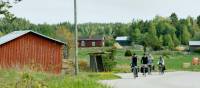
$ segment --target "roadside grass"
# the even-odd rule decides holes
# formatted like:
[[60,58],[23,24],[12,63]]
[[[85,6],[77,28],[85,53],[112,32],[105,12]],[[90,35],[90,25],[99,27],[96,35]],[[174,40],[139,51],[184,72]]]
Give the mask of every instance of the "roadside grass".
[[106,85],[103,85],[98,82],[98,80],[107,79],[115,79],[120,77],[116,76],[112,73],[81,73],[77,76],[69,75],[55,75],[46,73],[38,72],[23,71],[9,70],[0,70],[0,88],[112,88]]
[[88,77],[99,80],[106,80],[119,79],[122,77],[118,76],[113,74],[115,73],[109,72],[102,72],[98,73],[85,73],[89,76]]

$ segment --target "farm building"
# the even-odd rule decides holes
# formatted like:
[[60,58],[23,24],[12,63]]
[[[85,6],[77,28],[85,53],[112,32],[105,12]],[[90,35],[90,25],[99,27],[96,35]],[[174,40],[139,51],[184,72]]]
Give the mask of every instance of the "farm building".
[[0,37],[0,64],[1,68],[13,68],[11,67],[18,68],[22,68],[27,67],[35,70],[51,72],[55,73],[59,73],[61,72],[62,64],[63,52],[62,50],[64,43],[60,41],[46,36],[30,30],[27,30],[23,31],[15,31],[8,34],[4,36]]
[[81,37],[78,39],[79,45],[79,47],[103,47],[104,45],[104,41],[105,43],[104,39],[105,41],[104,37]]
[[130,37],[126,36],[118,36],[120,37],[116,37],[115,41],[119,43],[119,44],[123,46],[127,46],[131,45],[131,42]]
[[190,51],[194,51],[198,49],[200,50],[200,41],[189,41],[189,49]]

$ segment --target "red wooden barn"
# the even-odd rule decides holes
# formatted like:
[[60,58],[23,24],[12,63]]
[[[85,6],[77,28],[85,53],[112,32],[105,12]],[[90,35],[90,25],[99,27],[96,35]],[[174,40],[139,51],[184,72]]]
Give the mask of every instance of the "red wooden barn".
[[27,66],[31,68],[33,67],[38,69],[36,70],[49,71],[47,72],[59,73],[61,72],[62,64],[63,52],[62,50],[64,43],[60,41],[46,36],[30,30],[27,30],[23,31],[15,31],[8,34],[2,37],[0,37],[0,64],[1,68],[6,68],[17,67],[22,68]]
[[79,45],[79,47],[103,47],[104,45],[104,41],[105,43],[104,38],[105,37],[81,37],[78,39]]

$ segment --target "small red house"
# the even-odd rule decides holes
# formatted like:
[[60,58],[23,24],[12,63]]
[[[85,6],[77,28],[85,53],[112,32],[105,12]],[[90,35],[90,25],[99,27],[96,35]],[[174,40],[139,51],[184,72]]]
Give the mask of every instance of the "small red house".
[[104,38],[105,37],[82,37],[78,39],[79,45],[79,47],[103,47],[104,45],[104,41],[105,43]]
[[0,67],[3,68],[10,68],[15,67],[23,68],[29,66],[27,67],[33,68],[31,67],[38,68],[37,70],[48,71],[48,72],[59,73],[61,72],[62,64],[63,52],[62,50],[64,43],[60,41],[46,36],[30,30],[25,30],[27,31],[15,31],[8,34],[4,36],[0,37]]

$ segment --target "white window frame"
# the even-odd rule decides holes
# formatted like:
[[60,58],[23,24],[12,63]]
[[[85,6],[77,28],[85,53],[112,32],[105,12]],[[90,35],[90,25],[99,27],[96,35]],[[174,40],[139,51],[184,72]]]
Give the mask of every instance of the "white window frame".
[[81,41],[81,46],[86,46],[86,42],[85,41]]
[[95,47],[96,46],[96,42],[94,41],[92,41],[92,46]]

